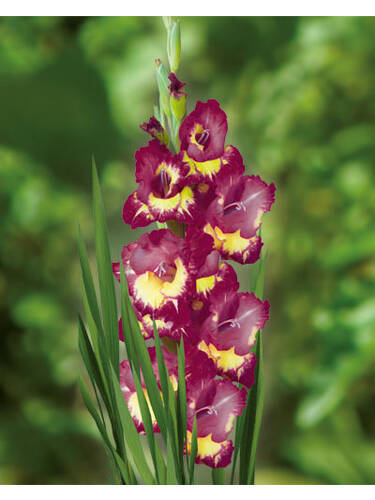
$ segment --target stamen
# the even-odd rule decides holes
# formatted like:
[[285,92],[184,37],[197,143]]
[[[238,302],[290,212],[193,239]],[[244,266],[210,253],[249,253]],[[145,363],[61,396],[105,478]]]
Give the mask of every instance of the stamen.
[[176,273],[176,267],[168,264],[164,262],[160,262],[155,268],[153,272],[160,278],[164,281],[171,282],[174,280]]
[[208,130],[204,130],[202,133],[198,134],[196,134],[196,138],[195,136],[196,141],[199,145],[204,146],[206,145],[210,135]]
[[228,319],[218,324],[218,330],[219,332],[229,327],[230,328],[240,328],[240,322],[236,319]]
[[214,414],[217,415],[217,411],[214,407],[210,406],[205,406],[207,407],[200,408],[195,414],[197,419],[198,419],[205,416]]
[[166,274],[167,273],[166,264],[162,262],[157,265],[158,266],[154,269],[154,273],[161,278],[163,278]]
[[168,193],[169,189],[169,177],[166,171],[162,168],[160,172],[161,182],[164,194],[165,197]]
[[242,211],[246,212],[246,208],[243,202],[242,201],[240,202],[234,202],[229,204],[224,207],[224,216],[234,212],[237,211],[244,210]]

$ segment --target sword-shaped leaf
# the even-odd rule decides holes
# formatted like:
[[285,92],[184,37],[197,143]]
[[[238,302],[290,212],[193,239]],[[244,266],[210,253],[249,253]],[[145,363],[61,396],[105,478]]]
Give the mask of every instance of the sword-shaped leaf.
[[118,334],[117,309],[112,269],[112,263],[110,253],[107,227],[99,181],[94,159],[93,160],[93,205],[95,232],[95,239],[97,263],[98,274],[102,311],[104,331],[106,335],[108,348],[110,355],[110,359],[118,377],[119,375],[119,347]]
[[[259,437],[263,407],[264,394],[263,379],[263,365],[262,334],[258,331],[258,338],[256,348],[256,357],[258,361],[255,370],[255,378],[254,383],[247,397],[247,405],[241,419],[240,459],[239,484],[254,484],[256,450]],[[258,298],[262,298],[264,287],[266,260],[266,255],[261,261],[255,287],[255,294]]]
[[121,389],[117,376],[113,368],[111,368],[113,383],[117,405],[119,410],[119,414],[123,428],[127,446],[130,452],[129,454],[129,458],[137,469],[144,482],[147,484],[155,484],[154,478],[147,463],[145,456],[143,452],[143,448],[136,428],[134,424],[128,408],[123,395]]

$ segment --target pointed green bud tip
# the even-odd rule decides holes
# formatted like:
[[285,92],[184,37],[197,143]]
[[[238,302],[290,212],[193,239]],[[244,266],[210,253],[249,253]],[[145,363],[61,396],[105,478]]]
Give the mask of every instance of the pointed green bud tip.
[[172,17],[170,16],[163,16],[163,20],[165,27],[167,30],[168,32],[172,23]]
[[172,23],[169,33],[168,42],[168,56],[169,60],[170,68],[172,72],[176,72],[179,66],[181,54],[181,36],[180,23],[181,22],[177,21]]

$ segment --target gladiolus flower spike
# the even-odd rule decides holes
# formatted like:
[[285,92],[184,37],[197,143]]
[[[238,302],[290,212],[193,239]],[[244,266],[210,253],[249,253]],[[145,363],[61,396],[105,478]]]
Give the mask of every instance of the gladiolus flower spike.
[[[112,273],[121,286],[121,312],[115,317],[117,341],[126,347],[127,357],[118,365],[105,362],[105,357],[110,341],[105,336],[110,320],[103,309],[102,323],[86,262],[85,251],[81,241],[80,249],[87,313],[95,329],[92,346],[80,322],[80,348],[89,372],[95,372],[94,382],[108,411],[114,438],[112,443],[97,413],[89,406],[87,389],[81,387],[84,398],[98,425],[120,482],[130,484],[139,481],[161,484],[190,484],[194,482],[194,464],[204,464],[213,469],[223,470],[233,461],[232,484],[235,477],[236,460],[240,459],[240,484],[253,484],[256,440],[259,433],[261,408],[250,406],[261,399],[261,333],[269,318],[270,303],[253,293],[240,292],[236,273],[229,261],[261,267],[264,263],[260,256],[263,243],[260,234],[263,215],[270,210],[275,198],[275,185],[266,183],[257,175],[245,175],[245,166],[239,150],[226,143],[228,123],[227,115],[216,100],[198,101],[191,113],[185,116],[186,86],[175,75],[180,44],[176,22],[166,17],[169,45],[169,53],[173,60],[169,81],[169,110],[164,95],[160,95],[161,109],[140,127],[153,138],[135,153],[135,178],[138,188],[126,198],[123,208],[123,219],[132,229],[158,223],[136,241],[123,246],[120,260],[112,263]],[[111,286],[102,264],[98,263],[103,308]],[[152,471],[144,458],[137,434],[146,434],[153,464]],[[237,427],[239,454],[234,445],[232,434],[237,418],[242,415],[242,425]],[[166,459],[154,435],[160,432],[166,446]],[[133,460],[128,460],[121,440],[129,438],[128,453],[133,454]],[[214,483],[226,475],[217,471],[212,474]],[[251,445],[247,440],[251,424],[255,425]],[[98,241],[100,255],[107,255]],[[264,272],[258,272],[259,280],[264,278]],[[113,303],[112,316],[117,307]]]

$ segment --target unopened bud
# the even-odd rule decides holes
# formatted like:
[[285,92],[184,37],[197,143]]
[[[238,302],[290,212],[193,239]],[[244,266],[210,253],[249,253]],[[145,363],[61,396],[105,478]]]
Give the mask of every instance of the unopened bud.
[[181,22],[177,21],[172,23],[170,28],[168,32],[168,55],[170,68],[172,72],[176,72],[179,66],[181,53],[181,38],[180,23]]
[[160,59],[156,59],[155,64],[156,62],[156,75],[160,98],[161,111],[163,112],[168,116],[170,116],[169,98],[168,83],[168,79],[166,71]]
[[156,116],[151,116],[151,117],[148,122],[143,123],[140,127],[140,128],[153,137],[157,139],[163,144],[168,145],[169,141],[169,139],[168,135],[165,130],[160,123],[155,117]]
[[184,86],[185,88],[186,83],[179,81],[175,74],[172,72],[168,77],[170,83],[169,87],[170,95],[170,103],[173,114],[179,123],[181,122],[185,114],[186,110],[186,92],[183,91]]
[[172,22],[172,17],[170,16],[164,16],[162,17],[166,30],[167,28],[167,32],[169,30]]

